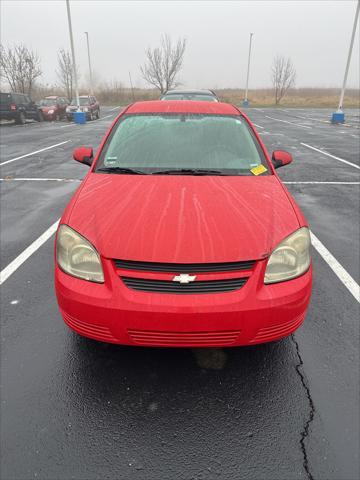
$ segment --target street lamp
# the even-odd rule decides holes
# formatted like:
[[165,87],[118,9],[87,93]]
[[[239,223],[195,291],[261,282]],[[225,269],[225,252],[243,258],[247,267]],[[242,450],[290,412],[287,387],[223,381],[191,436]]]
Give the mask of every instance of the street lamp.
[[243,101],[243,106],[245,107],[249,106],[248,95],[248,86],[249,78],[250,64],[251,54],[252,38],[254,34],[255,33],[250,33],[249,48],[248,58],[247,75],[246,84],[245,97]]
[[89,37],[88,32],[84,32],[86,36],[87,42],[88,61],[89,67],[90,88],[90,92],[93,96],[94,92],[93,87],[92,72],[90,56],[89,39]]
[[75,91],[77,107],[77,110],[80,111],[79,91],[78,90],[77,72],[76,65],[73,37],[71,20],[71,16],[69,0],[66,0],[67,11],[69,30],[71,49],[72,57],[73,71],[75,87]]
[[360,0],[358,0],[354,21],[351,39],[350,44],[347,61],[346,65],[344,78],[339,103],[337,111],[332,114],[331,122],[335,124],[338,123],[345,123],[345,115],[343,111],[343,103],[346,86],[347,79],[350,63],[352,52],[357,25],[359,16],[360,6]]

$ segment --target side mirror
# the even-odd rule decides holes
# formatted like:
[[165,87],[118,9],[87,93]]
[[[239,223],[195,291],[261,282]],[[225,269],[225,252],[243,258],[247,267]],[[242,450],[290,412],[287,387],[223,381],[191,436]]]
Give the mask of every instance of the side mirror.
[[91,147],[79,147],[74,150],[73,155],[73,159],[81,163],[91,166],[93,159],[93,148]]
[[272,163],[275,169],[286,165],[292,162],[293,159],[291,154],[285,151],[277,150],[273,152],[272,157]]

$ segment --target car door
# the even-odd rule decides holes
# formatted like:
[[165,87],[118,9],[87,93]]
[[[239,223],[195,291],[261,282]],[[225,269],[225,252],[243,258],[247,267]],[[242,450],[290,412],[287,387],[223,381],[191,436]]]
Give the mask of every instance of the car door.
[[38,114],[38,110],[37,106],[31,99],[28,95],[22,95],[24,104],[26,118],[37,118]]
[[89,107],[91,114],[94,114],[95,110],[94,100],[92,96],[90,96],[89,99]]
[[62,115],[65,116],[66,112],[66,107],[67,107],[69,103],[66,98],[62,97],[61,99],[62,101],[61,106],[62,104]]

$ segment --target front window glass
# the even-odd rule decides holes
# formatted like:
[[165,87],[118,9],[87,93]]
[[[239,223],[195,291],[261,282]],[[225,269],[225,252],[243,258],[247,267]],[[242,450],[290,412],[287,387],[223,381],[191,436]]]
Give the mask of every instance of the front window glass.
[[[89,105],[89,98],[87,97],[81,97],[79,98],[80,106]],[[72,106],[76,106],[77,104],[77,103],[76,99],[73,99],[71,103]]]
[[[266,167],[260,171],[264,174],[269,173],[266,166],[266,161],[261,149],[249,128],[245,119],[240,116],[192,114],[140,114],[123,116],[113,130],[105,145],[95,171],[103,171],[113,169],[121,173],[120,169],[134,169],[139,173],[165,174],[180,173],[185,170],[184,174],[243,175],[253,175],[250,170],[262,164]],[[195,169],[202,171],[194,173]]]

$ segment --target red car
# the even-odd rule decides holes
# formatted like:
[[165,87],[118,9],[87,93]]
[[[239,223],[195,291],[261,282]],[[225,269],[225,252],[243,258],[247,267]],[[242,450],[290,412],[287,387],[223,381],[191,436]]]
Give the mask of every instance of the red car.
[[66,109],[69,103],[68,100],[63,97],[55,96],[49,96],[42,99],[39,103],[39,107],[42,112],[44,119],[52,121],[56,120],[60,120],[60,119],[65,117],[66,113]]
[[277,340],[295,331],[303,322],[311,295],[312,274],[309,231],[305,218],[274,170],[291,162],[291,154],[276,150],[270,158],[260,138],[248,118],[233,105],[214,102],[174,101],[137,102],[124,109],[114,122],[95,156],[91,147],[82,147],[74,150],[74,159],[90,166],[89,172],[67,207],[61,219],[56,238],[55,286],[60,311],[67,325],[81,335],[106,342],[147,346],[202,347],[249,345]]

